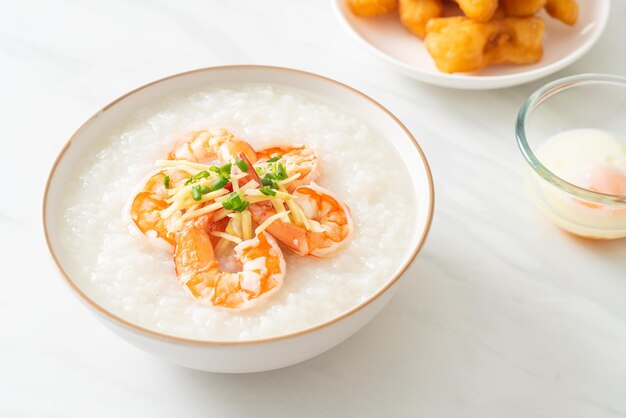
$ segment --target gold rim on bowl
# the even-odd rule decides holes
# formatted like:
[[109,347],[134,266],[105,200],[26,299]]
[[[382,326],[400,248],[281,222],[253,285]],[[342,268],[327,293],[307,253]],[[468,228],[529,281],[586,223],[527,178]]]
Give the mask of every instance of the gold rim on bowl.
[[[123,326],[142,335],[172,342],[205,346],[244,345],[274,342],[280,340],[291,338],[310,333],[329,326],[359,311],[377,299],[398,281],[415,259],[423,245],[429,232],[432,221],[434,208],[434,189],[431,170],[424,154],[416,139],[397,117],[376,101],[363,93],[349,86],[330,78],[300,70],[283,67],[256,65],[233,65],[225,66],[207,67],[171,75],[151,82],[141,86],[121,96],[105,106],[86,121],[77,129],[63,147],[54,162],[47,179],[43,198],[42,213],[44,234],[47,247],[58,270],[65,281],[79,298],[94,310],[113,322]],[[48,230],[46,217],[49,188],[57,167],[72,142],[82,129],[100,115],[119,102],[136,93],[159,83],[172,79],[186,76],[192,74],[228,70],[269,70],[294,74],[305,77],[309,77],[328,82],[347,90],[366,100],[381,110],[388,116],[401,128],[411,141],[417,151],[426,171],[429,191],[431,197],[427,217],[426,225],[413,251],[396,274],[381,287],[364,301],[335,317],[316,325],[293,332],[270,337],[240,341],[232,340],[216,341],[186,338],[163,333],[140,326],[118,316],[102,307],[81,290],[65,271],[51,245]]]

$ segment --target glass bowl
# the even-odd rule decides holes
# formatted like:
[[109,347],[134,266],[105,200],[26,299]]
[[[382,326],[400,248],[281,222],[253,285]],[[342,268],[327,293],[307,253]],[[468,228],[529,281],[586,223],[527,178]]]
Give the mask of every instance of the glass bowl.
[[[548,169],[540,157],[542,145],[556,135],[572,130],[598,130],[607,133],[618,141],[622,152],[626,159],[626,78],[612,75],[583,74],[554,81],[534,92],[521,108],[516,122],[516,136],[518,145],[526,161],[526,179],[531,197],[536,205],[556,224],[568,232],[588,238],[603,239],[614,239],[626,237],[626,195],[602,193],[583,188],[569,182]],[[613,163],[612,157],[607,159],[607,163]],[[597,145],[595,141],[590,149]]]

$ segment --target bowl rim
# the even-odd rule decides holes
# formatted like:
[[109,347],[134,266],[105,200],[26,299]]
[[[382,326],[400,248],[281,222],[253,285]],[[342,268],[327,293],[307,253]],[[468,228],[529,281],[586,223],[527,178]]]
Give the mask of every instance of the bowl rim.
[[448,88],[474,90],[485,90],[506,88],[527,83],[554,73],[568,66],[586,54],[597,42],[606,28],[610,15],[611,4],[610,0],[604,0],[598,3],[601,12],[597,27],[592,33],[578,48],[554,62],[533,69],[510,74],[496,75],[485,75],[466,73],[457,73],[449,74],[437,71],[433,72],[423,70],[390,55],[369,42],[350,23],[345,15],[347,7],[346,0],[330,0],[336,16],[346,31],[371,53],[379,59],[393,66],[408,76],[423,82]]
[[[120,326],[145,336],[174,343],[202,346],[240,346],[274,342],[304,335],[323,329],[353,315],[376,300],[397,283],[416,258],[428,235],[431,227],[434,211],[435,193],[431,169],[420,145],[405,125],[390,111],[372,98],[356,89],[331,78],[306,71],[285,67],[262,65],[226,65],[218,66],[204,67],[163,77],[140,86],[120,96],[99,110],[89,118],[73,133],[57,155],[46,180],[42,204],[43,231],[47,248],[60,275],[73,291],[75,295],[96,312]],[[173,79],[199,73],[225,71],[233,70],[255,70],[283,72],[316,79],[344,89],[366,101],[381,110],[399,126],[416,150],[425,170],[430,198],[425,227],[422,231],[415,247],[396,273],[366,299],[355,306],[321,323],[288,333],[262,338],[246,340],[206,340],[176,336],[149,329],[122,318],[101,306],[83,292],[64,269],[51,245],[47,224],[47,205],[50,185],[57,168],[72,142],[84,128],[103,113],[125,99],[154,85]]]
[[534,152],[527,139],[525,126],[527,119],[537,107],[554,95],[571,88],[595,84],[618,85],[626,89],[626,77],[614,75],[589,73],[570,76],[558,79],[546,84],[535,91],[524,103],[520,109],[517,117],[515,131],[517,144],[525,160],[536,174],[554,186],[563,191],[574,196],[588,201],[605,205],[619,206],[626,205],[626,195],[610,194],[592,191],[572,184],[545,167]]

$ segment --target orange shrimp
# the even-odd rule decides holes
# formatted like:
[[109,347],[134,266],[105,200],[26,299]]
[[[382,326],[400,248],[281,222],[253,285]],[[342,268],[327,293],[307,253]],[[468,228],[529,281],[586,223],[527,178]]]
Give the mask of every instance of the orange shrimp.
[[243,310],[254,306],[262,300],[278,290],[282,284],[286,269],[283,255],[275,240],[268,234],[262,232],[253,238],[237,244],[234,248],[234,257],[242,269],[237,272],[222,271],[216,258],[208,229],[212,226],[210,220],[205,217],[184,225],[181,231],[176,234],[174,259],[177,277],[194,297],[213,306],[237,310]]
[[[297,254],[318,257],[327,257],[334,254],[348,243],[353,233],[353,223],[349,209],[346,205],[341,203],[327,190],[311,182],[310,185],[298,187],[292,194],[296,197],[296,202],[307,218],[320,224],[321,230],[315,231],[296,224],[279,219],[270,224],[266,229],[269,233]],[[276,213],[272,204],[268,202],[261,202],[249,206],[254,221],[260,224]]]
[[244,153],[249,161],[253,163],[257,161],[257,155],[253,148],[245,140],[238,138],[226,129],[218,128],[212,128],[205,130],[191,132],[181,139],[173,151],[169,154],[168,158],[172,160],[177,159],[206,163],[215,161],[226,162],[232,160],[240,153]]
[[[172,169],[168,169],[159,172],[150,177],[142,188],[134,197],[130,206],[130,217],[141,231],[149,237],[162,239],[174,246],[174,232],[168,229],[168,219],[162,218],[160,212],[170,206],[166,201],[168,194],[164,184],[166,175],[170,177],[169,181],[172,187],[180,186],[181,180],[189,177],[188,173]],[[209,162],[224,163],[236,158],[242,158],[251,166],[257,159],[254,149],[245,141],[236,137],[227,130],[219,128],[214,128],[206,130],[190,132],[169,155],[168,159],[183,159],[195,162]],[[249,176],[258,179],[255,172]]]
[[140,192],[135,195],[130,205],[129,211],[131,219],[143,234],[152,238],[159,238],[164,240],[170,244],[174,245],[174,233],[168,230],[166,219],[161,218],[160,211],[170,206],[166,201],[168,194],[165,185],[168,176],[168,186],[173,187],[179,184],[188,177],[188,174],[178,170],[169,169],[160,171],[148,178]]
[[262,163],[273,157],[281,156],[280,162],[284,164],[289,176],[300,173],[300,177],[289,184],[287,188],[290,193],[298,187],[303,185],[307,185],[311,182],[317,180],[320,174],[320,170],[317,157],[312,149],[306,145],[286,145],[267,148],[257,151],[258,162]]

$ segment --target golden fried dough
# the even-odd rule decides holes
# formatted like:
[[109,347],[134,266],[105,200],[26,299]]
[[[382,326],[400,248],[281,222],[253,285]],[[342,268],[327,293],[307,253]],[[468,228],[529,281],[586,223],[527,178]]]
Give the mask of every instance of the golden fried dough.
[[544,22],[537,18],[509,18],[497,19],[484,23],[477,22],[465,17],[433,18],[427,25],[427,34],[425,40],[426,47],[433,58],[438,69],[447,73],[475,71],[491,64],[505,63],[518,64],[527,64],[539,61],[543,52],[542,45]]
[[546,10],[549,15],[561,21],[566,24],[573,25],[578,21],[579,7],[575,0],[547,0],[545,7]]
[[430,20],[427,25],[427,34],[425,38],[425,45],[428,51],[433,58],[438,69],[446,73],[463,72],[476,70],[487,65],[484,55],[484,49],[489,36],[489,32],[486,25],[478,23],[464,17],[451,17],[449,18],[439,18]]
[[423,39],[426,34],[426,25],[429,20],[443,15],[443,7],[442,0],[399,0],[399,11],[402,24],[414,34]]
[[353,13],[358,16],[367,17],[373,17],[389,13],[396,10],[398,5],[398,0],[348,0],[348,4]]
[[514,17],[525,17],[532,16],[541,10],[546,4],[546,0],[500,0],[500,4],[507,16]]
[[533,18],[506,18],[493,23],[498,26],[495,30],[495,34],[490,38],[485,54],[489,64],[528,64],[538,62],[541,58],[543,54],[543,45],[544,21],[539,18],[531,17]]
[[471,19],[481,22],[489,21],[493,16],[498,6],[498,0],[456,0],[465,15]]

